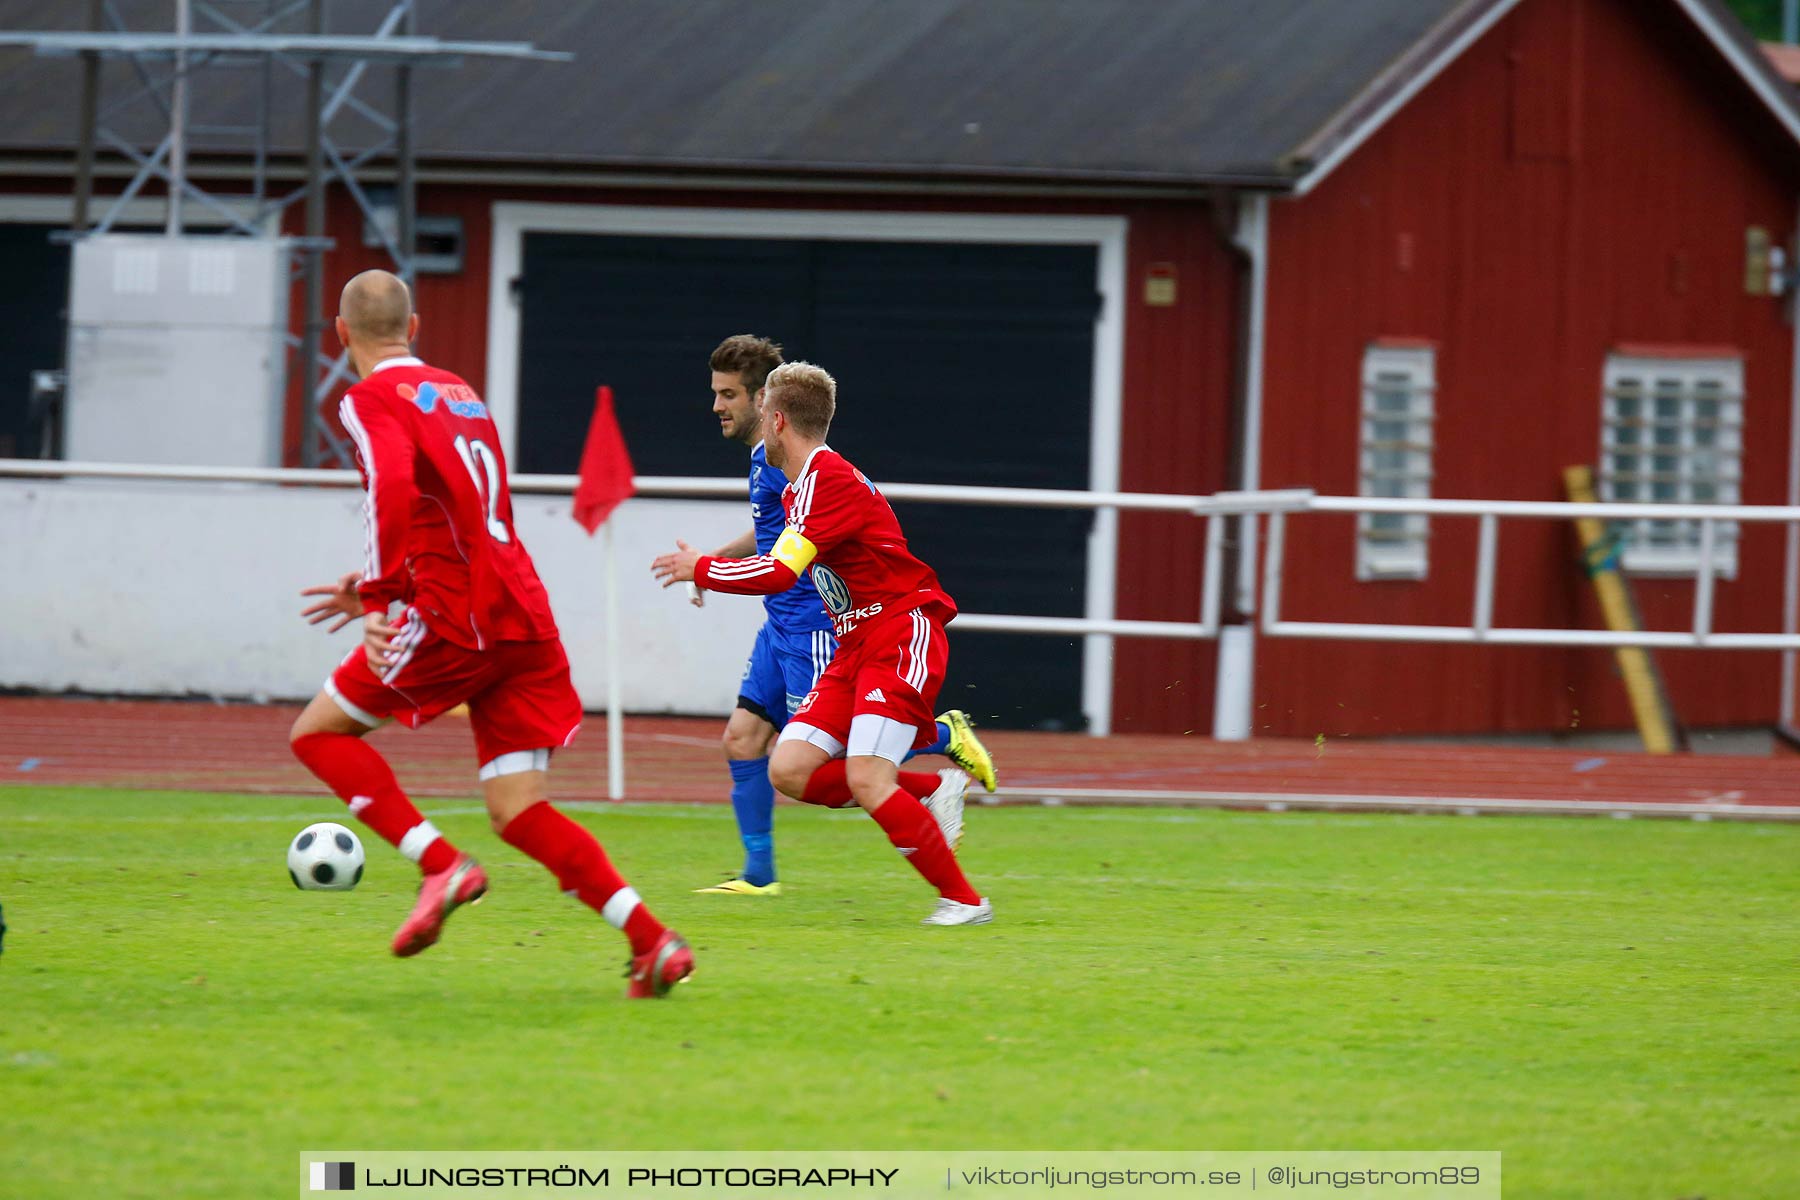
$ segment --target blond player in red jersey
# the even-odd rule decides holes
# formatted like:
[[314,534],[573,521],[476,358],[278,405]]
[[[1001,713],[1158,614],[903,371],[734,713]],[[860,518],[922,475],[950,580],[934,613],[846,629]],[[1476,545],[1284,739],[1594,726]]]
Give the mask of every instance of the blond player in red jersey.
[[[451,845],[406,797],[385,760],[362,737],[390,719],[416,728],[460,704],[467,703],[490,823],[504,840],[549,868],[562,887],[623,931],[631,943],[628,997],[661,997],[693,971],[693,954],[680,936],[659,923],[613,867],[592,834],[553,807],[546,798],[550,753],[574,739],[583,715],[545,591],[515,529],[500,439],[483,401],[466,382],[411,355],[418,324],[405,283],[383,270],[357,275],[344,287],[336,329],[360,381],[349,389],[339,410],[364,478],[367,563],[362,573],[302,593],[324,597],[302,613],[315,625],[336,617],[332,632],[360,616],[365,634],[294,724],[290,738],[295,755],[349,805],[351,813],[421,867],[419,900],[393,940],[393,953],[410,957],[435,943],[450,912],[485,895],[489,880],[477,862]],[[388,611],[397,604],[404,609],[391,626]]]
[[839,808],[853,801],[870,813],[902,855],[941,895],[937,906],[922,922],[929,925],[981,924],[992,920],[992,905],[970,886],[951,849],[961,827],[960,794],[955,813],[933,813],[920,801],[940,783],[936,776],[899,770],[909,752],[935,738],[934,704],[948,663],[944,628],[957,610],[931,569],[911,554],[891,506],[865,476],[824,442],[835,410],[836,382],[822,368],[798,361],[776,368],[764,382],[763,433],[768,461],[792,479],[782,497],[787,524],[770,553],[736,560],[700,554],[684,543],[652,565],[665,587],[689,579],[702,588],[738,594],[767,594],[787,589],[808,569],[841,643],[835,657],[782,731],[770,761],[770,780],[786,795],[810,803]]

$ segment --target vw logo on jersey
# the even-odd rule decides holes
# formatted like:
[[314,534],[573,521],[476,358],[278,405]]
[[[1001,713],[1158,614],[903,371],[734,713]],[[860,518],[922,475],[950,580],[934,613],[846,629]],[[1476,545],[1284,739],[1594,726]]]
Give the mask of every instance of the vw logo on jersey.
[[827,610],[835,616],[841,616],[851,608],[851,593],[842,578],[825,566],[815,563],[811,568],[813,582]]

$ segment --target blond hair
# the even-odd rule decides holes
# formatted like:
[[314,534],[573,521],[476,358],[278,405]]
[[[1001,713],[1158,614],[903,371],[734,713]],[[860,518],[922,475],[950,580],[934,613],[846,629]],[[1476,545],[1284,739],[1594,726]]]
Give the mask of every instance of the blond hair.
[[835,413],[836,381],[824,368],[805,362],[789,362],[774,369],[765,380],[764,410],[774,409],[783,412],[798,432],[808,437],[825,438]]

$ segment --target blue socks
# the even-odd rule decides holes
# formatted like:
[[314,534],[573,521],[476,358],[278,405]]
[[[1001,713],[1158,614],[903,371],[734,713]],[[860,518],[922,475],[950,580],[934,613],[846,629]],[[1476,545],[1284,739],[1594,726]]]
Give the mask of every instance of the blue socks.
[[949,726],[940,720],[936,725],[936,740],[928,746],[912,751],[906,756],[906,760],[922,755],[940,755],[946,753],[951,739],[951,732]]
[[768,759],[764,757],[753,760],[729,761],[728,765],[732,778],[731,801],[746,853],[742,878],[756,886],[764,886],[776,880],[772,842],[774,791],[768,777]]

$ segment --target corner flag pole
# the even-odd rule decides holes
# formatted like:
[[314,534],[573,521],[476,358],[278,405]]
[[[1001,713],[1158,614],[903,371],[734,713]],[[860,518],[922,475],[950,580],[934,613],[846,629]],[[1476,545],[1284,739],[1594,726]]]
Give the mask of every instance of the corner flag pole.
[[609,517],[620,504],[635,492],[633,468],[617,421],[611,388],[603,385],[596,389],[595,405],[582,453],[579,482],[575,492],[572,516],[591,536],[604,526],[603,543],[608,700],[607,705],[608,796],[613,802],[624,799],[623,731],[622,726],[622,680],[616,552],[616,541]]
[[603,527],[606,601],[605,633],[608,670],[607,733],[608,795],[610,800],[619,801],[625,798],[622,701],[622,683],[616,553],[616,541],[612,525],[609,520]]

